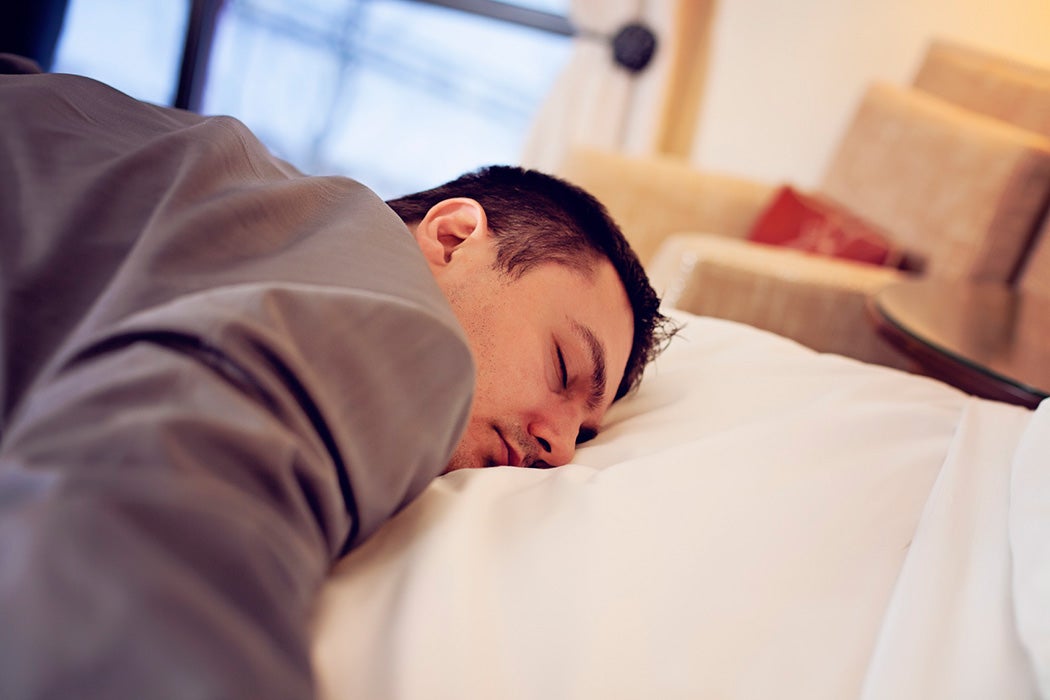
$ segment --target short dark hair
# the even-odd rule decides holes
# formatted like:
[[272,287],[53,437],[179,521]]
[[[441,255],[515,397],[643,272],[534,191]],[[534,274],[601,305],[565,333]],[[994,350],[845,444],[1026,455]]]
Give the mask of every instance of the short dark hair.
[[539,171],[510,166],[488,166],[476,170],[435,188],[391,200],[386,203],[408,224],[420,223],[434,205],[448,198],[467,197],[476,200],[485,210],[489,228],[497,244],[497,266],[509,275],[519,276],[540,264],[553,262],[586,272],[603,258],[611,261],[625,289],[634,314],[634,338],[624,375],[615,395],[619,399],[637,386],[646,365],[661,352],[674,332],[673,323],[658,311],[660,302],[639,260],[620,229],[600,202],[584,190],[564,180]]

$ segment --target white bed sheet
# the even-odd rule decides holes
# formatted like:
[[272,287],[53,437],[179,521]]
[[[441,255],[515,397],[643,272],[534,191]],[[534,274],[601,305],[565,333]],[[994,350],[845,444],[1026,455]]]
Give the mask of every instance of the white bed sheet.
[[[1047,566],[1029,565],[1023,599],[1033,610],[1028,639],[1017,635],[1007,534],[1011,466],[1018,445],[1038,434],[1031,411],[971,398],[939,382],[808,350],[788,340],[732,322],[676,314],[687,326],[632,396],[613,407],[602,435],[580,450],[573,465],[547,471],[500,468],[448,474],[337,567],[323,593],[316,617],[314,659],[323,698],[780,698],[1031,697],[1041,672],[1031,655],[1050,639],[1038,597],[1045,592]],[[1032,550],[1045,548],[1050,528],[1037,500],[1011,531]],[[1030,467],[1028,481],[1046,478]]]

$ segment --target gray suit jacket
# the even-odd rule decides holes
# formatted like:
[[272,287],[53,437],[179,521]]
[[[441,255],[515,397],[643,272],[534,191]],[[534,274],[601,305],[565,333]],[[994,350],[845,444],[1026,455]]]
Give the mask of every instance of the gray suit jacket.
[[143,104],[94,81],[68,75],[0,75],[0,524],[0,697],[299,698],[313,694],[307,623],[313,597],[334,559],[375,530],[441,471],[462,430],[470,405],[474,371],[463,334],[403,223],[374,193],[344,177],[306,177],[268,153],[243,125],[230,118],[208,118]]

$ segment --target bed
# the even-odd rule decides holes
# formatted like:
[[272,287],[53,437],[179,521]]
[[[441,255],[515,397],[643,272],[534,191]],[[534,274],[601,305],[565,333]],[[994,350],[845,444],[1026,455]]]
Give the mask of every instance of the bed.
[[974,398],[930,379],[811,350],[746,325],[673,312],[685,328],[646,376],[639,392],[613,407],[602,435],[579,451],[572,465],[548,471],[502,468],[447,474],[333,570],[315,613],[313,656],[323,698],[381,698],[1029,698],[1050,694],[1050,469],[1050,404],[1033,411]]

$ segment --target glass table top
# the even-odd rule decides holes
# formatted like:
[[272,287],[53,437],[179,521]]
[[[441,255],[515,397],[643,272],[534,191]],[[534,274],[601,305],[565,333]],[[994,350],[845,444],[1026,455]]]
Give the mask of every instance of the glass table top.
[[875,306],[887,322],[914,339],[981,373],[1042,396],[1050,395],[1050,300],[998,284],[937,281],[932,279],[908,282],[886,288],[875,295]]

